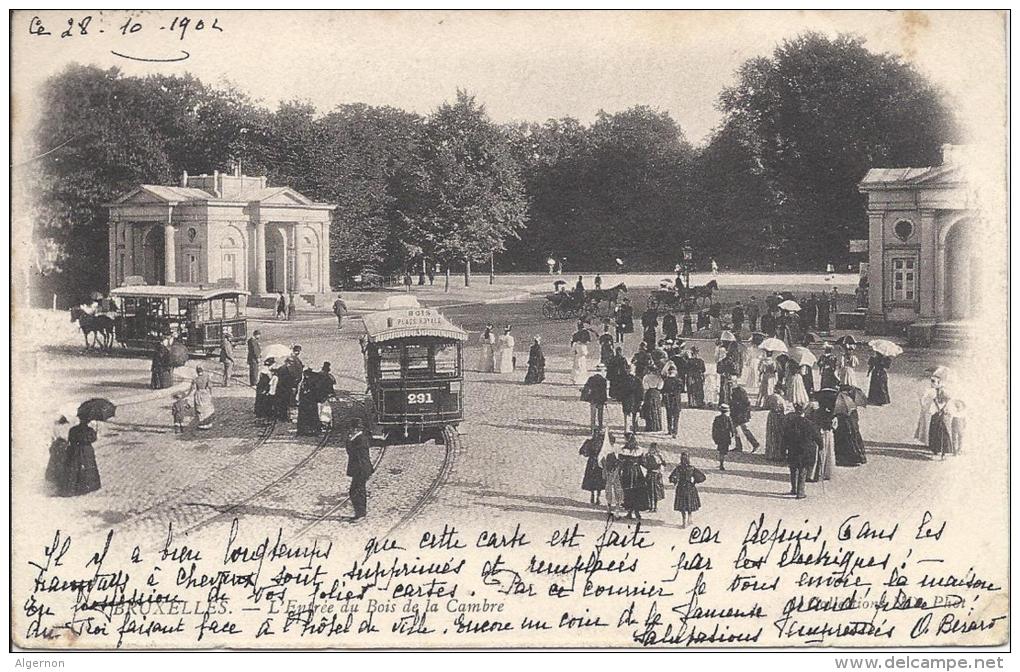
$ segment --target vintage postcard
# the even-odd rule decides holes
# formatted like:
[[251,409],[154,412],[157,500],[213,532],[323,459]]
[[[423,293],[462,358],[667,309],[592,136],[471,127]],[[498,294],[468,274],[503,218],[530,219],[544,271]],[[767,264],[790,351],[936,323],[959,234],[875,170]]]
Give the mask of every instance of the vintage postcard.
[[1006,646],[1009,632],[1008,255],[1008,11],[218,11],[20,10],[11,14],[11,645],[19,650],[370,649],[879,649]]

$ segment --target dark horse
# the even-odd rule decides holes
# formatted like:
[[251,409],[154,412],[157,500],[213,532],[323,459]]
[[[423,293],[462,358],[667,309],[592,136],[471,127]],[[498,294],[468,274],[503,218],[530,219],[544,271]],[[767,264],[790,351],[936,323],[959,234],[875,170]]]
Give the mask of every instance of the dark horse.
[[[70,309],[70,316],[71,322],[77,321],[84,335],[86,345],[86,349],[100,346],[99,337],[102,336],[102,348],[107,350],[111,349],[114,336],[114,320],[107,316],[103,315],[94,316],[85,311],[82,306],[75,306]],[[90,346],[89,335],[93,335],[93,342]]]
[[595,313],[602,302],[608,302],[610,311],[614,308],[620,297],[620,293],[627,293],[627,285],[622,282],[612,287],[604,290],[598,289],[588,291],[586,295],[586,302],[592,305]]
[[677,291],[683,299],[692,298],[701,301],[705,299],[711,299],[714,291],[718,290],[718,286],[717,281],[713,279],[703,286],[695,286],[682,290]]

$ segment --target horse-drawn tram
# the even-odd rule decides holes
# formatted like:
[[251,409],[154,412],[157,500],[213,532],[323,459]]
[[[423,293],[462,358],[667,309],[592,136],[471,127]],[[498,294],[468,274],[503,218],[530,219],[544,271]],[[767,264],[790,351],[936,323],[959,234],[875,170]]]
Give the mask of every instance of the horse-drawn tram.
[[366,335],[363,342],[366,376],[370,398],[372,428],[396,439],[398,430],[406,439],[412,432],[425,439],[429,434],[439,440],[445,429],[456,427],[463,418],[463,358],[462,345],[467,339],[467,334],[435,310],[423,308],[385,311],[364,316]]
[[227,335],[233,345],[244,345],[248,335],[246,312],[247,291],[224,287],[135,285],[116,288],[109,293],[116,301],[115,333],[117,341],[127,347],[151,349],[167,335],[175,333],[177,342],[185,344],[190,354],[209,355],[219,351],[222,336]]

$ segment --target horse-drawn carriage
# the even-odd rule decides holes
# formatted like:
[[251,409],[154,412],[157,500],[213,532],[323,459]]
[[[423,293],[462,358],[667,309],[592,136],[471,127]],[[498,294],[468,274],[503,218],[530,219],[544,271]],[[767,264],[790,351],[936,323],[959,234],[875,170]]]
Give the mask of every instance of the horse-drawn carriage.
[[716,280],[712,280],[704,286],[689,287],[663,288],[652,291],[647,301],[647,308],[654,310],[666,312],[674,312],[693,311],[706,300],[711,300],[713,292],[719,288]]
[[544,316],[554,319],[604,317],[611,316],[622,295],[627,292],[626,284],[621,282],[613,287],[606,289],[598,289],[587,291],[581,296],[574,292],[556,291],[547,295],[542,310]]

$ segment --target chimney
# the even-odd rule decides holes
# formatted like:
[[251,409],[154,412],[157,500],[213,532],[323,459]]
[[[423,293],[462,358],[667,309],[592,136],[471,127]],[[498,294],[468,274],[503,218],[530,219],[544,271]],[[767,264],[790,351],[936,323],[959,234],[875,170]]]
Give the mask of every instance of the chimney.
[[216,198],[220,198],[222,193],[222,179],[220,175],[218,170],[215,170],[213,175],[214,179],[212,192]]
[[181,183],[180,187],[185,188],[188,186],[188,174],[186,170],[182,172]]

